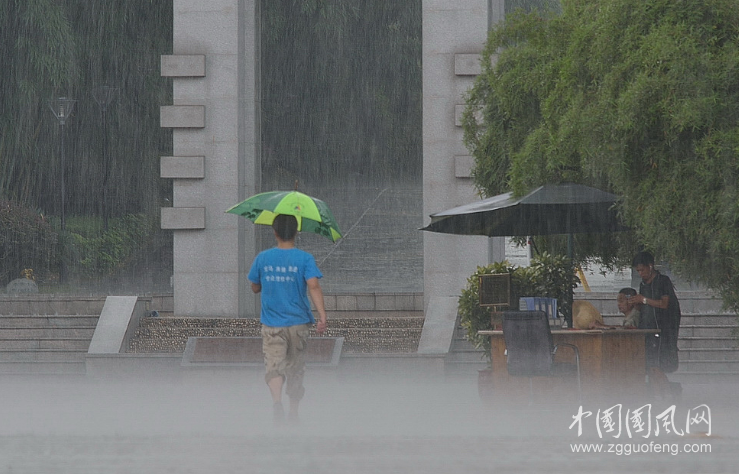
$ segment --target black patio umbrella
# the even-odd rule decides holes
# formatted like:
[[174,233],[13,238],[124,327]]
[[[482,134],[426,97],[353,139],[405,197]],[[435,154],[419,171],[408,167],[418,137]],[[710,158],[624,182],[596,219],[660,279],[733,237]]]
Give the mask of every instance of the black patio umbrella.
[[[430,215],[431,223],[420,230],[462,235],[509,236],[523,236],[568,234],[568,257],[572,260],[573,250],[572,233],[600,233],[629,230],[620,223],[614,205],[618,199],[616,195],[583,185],[570,183],[563,184],[546,184],[535,189],[521,198],[514,198],[511,193],[505,193],[486,199],[457,207]],[[570,314],[565,316],[570,327],[572,323]]]
[[596,233],[620,231],[629,229],[620,223],[614,205],[618,199],[616,195],[583,185],[570,183],[563,184],[547,184],[537,188],[521,198],[513,198],[511,193],[506,193],[430,215],[432,222],[421,230],[462,235],[510,236],[522,236],[585,233]]

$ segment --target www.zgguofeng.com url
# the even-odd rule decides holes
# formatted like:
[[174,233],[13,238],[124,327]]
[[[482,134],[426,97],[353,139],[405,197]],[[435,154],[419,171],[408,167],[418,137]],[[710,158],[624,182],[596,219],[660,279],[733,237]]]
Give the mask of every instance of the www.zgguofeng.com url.
[[711,453],[711,444],[703,443],[688,443],[684,444],[674,443],[657,443],[653,441],[648,443],[592,443],[570,444],[571,451],[574,453],[607,453],[623,456],[628,456],[634,454],[646,454],[661,453],[673,455],[684,454],[690,454]]

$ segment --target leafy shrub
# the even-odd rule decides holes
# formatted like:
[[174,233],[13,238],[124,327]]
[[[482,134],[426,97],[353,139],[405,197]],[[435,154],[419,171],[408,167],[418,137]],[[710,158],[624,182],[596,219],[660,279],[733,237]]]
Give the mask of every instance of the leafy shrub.
[[111,219],[109,229],[103,232],[89,219],[72,221],[68,226],[68,235],[67,260],[70,266],[74,267],[78,275],[83,278],[92,279],[110,276],[123,269],[135,258],[140,249],[144,247],[156,229],[156,223],[154,219],[143,214],[130,214],[118,219]]
[[467,331],[466,338],[478,348],[482,348],[489,362],[491,353],[490,337],[478,335],[478,331],[493,329],[493,308],[479,306],[479,276],[487,274],[507,273],[511,274],[511,293],[512,301],[516,306],[520,297],[529,296],[536,296],[554,298],[558,299],[558,311],[561,316],[571,312],[571,293],[580,281],[572,269],[569,259],[563,256],[554,256],[544,252],[541,255],[533,259],[529,267],[519,267],[510,265],[507,261],[499,262],[477,268],[476,272],[469,277],[458,301],[458,311],[460,315],[462,327]]
[[20,278],[23,271],[27,269],[33,269],[35,277],[42,280],[50,275],[50,262],[54,261],[58,237],[47,220],[34,210],[12,201],[0,200],[0,284],[5,285],[10,281],[16,278]]

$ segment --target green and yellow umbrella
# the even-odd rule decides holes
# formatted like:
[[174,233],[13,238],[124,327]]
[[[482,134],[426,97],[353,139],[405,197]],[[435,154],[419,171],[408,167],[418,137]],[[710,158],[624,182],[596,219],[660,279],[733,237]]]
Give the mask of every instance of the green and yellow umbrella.
[[292,215],[296,217],[298,222],[298,230],[315,233],[328,238],[335,242],[342,236],[338,226],[328,206],[322,201],[297,191],[273,191],[257,194],[231,207],[225,212],[239,215],[247,218],[256,224],[271,225],[277,215],[281,214]]

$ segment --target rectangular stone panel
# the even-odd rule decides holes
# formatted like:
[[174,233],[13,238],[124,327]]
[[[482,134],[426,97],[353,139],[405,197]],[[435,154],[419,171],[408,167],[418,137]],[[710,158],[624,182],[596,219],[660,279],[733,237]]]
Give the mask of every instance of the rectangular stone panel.
[[168,207],[166,208],[161,208],[161,228],[165,230],[176,230],[201,229],[205,229],[205,208],[201,207]]
[[481,56],[480,54],[454,54],[455,64],[455,75],[460,76],[475,76],[481,74],[481,66],[480,62]]
[[174,179],[201,179],[205,177],[205,156],[162,156],[160,159],[160,177]]
[[[462,119],[464,111],[465,111],[466,105],[462,104],[460,105],[455,105],[455,125],[461,128],[462,124]],[[482,110],[478,110],[475,114],[475,119],[478,124],[482,123],[483,116],[482,115]]]
[[173,105],[171,106],[160,106],[160,126],[163,128],[205,128],[205,106],[201,105]]
[[205,55],[162,55],[160,59],[161,73],[162,77],[205,77]]
[[474,157],[469,155],[456,155],[454,159],[455,177],[460,178],[470,178],[472,169],[474,165]]

